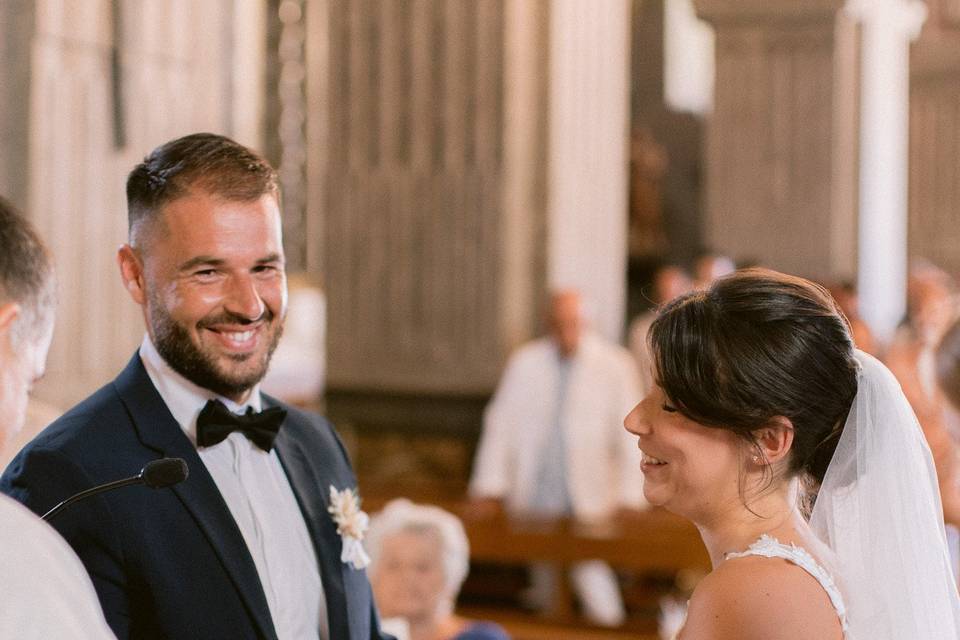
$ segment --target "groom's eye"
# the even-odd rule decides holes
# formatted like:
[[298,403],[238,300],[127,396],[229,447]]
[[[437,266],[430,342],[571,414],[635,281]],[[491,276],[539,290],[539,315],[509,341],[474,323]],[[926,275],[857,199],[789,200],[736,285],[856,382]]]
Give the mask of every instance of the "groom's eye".
[[673,413],[678,412],[676,408],[666,403],[662,403],[662,410],[669,413]]

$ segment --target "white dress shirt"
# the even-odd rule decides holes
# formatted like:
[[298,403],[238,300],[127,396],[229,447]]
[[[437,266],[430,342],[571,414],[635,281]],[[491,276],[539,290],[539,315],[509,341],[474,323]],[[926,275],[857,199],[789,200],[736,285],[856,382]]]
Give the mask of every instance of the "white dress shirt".
[[[216,445],[198,449],[198,454],[215,482],[242,534],[256,566],[278,638],[282,640],[329,639],[327,612],[316,554],[304,519],[292,489],[275,450],[268,453],[256,446],[243,433],[235,432]],[[173,416],[196,447],[196,419],[208,400],[217,398],[235,413],[242,413],[249,407],[258,412],[262,409],[259,385],[253,389],[246,403],[241,405],[192,383],[171,368],[158,352],[149,337],[145,335],[139,354],[149,376]]]
[[57,532],[21,504],[4,495],[0,495],[0,569],[4,573],[0,585],[0,638],[15,638],[27,640],[55,638],[68,638],[82,640],[106,640],[115,638],[106,623],[91,581],[81,562]]

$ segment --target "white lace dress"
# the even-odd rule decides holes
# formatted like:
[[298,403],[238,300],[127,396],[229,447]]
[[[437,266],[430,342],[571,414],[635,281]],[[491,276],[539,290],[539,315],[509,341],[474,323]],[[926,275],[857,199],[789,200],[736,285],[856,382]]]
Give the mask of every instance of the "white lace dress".
[[839,618],[844,636],[844,640],[853,640],[848,628],[846,609],[841,593],[830,573],[821,565],[804,549],[793,544],[785,544],[770,536],[765,534],[743,552],[733,552],[725,555],[725,559],[730,559],[754,556],[784,559],[803,569],[817,580],[827,594]]

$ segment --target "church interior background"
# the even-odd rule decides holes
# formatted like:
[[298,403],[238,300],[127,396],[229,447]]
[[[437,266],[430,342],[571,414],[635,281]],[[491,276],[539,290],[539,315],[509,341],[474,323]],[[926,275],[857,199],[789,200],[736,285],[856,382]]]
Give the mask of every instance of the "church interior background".
[[[328,413],[344,435],[366,493],[448,499],[464,493],[484,408],[511,349],[542,331],[543,299],[552,288],[573,287],[589,292],[595,330],[621,342],[628,319],[649,306],[649,274],[661,262],[688,263],[703,249],[827,282],[856,282],[865,318],[878,336],[889,336],[904,313],[906,265],[921,257],[958,276],[960,269],[960,0],[168,0],[0,0],[0,192],[28,213],[54,252],[60,280],[59,316],[45,379],[36,390],[35,416],[55,415],[113,377],[142,338],[142,321],[120,286],[113,255],[127,236],[123,186],[127,171],[158,143],[196,130],[222,133],[263,152],[281,173],[286,250],[293,291],[302,293],[288,338],[310,346],[287,355],[310,381],[276,378],[277,392]],[[636,608],[649,607],[655,585],[675,577],[635,578]],[[500,603],[479,570],[478,601]]]

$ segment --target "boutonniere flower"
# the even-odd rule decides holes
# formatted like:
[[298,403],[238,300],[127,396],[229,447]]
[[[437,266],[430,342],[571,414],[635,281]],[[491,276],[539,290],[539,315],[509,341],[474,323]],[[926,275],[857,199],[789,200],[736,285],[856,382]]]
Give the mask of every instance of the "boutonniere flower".
[[355,489],[347,488],[339,491],[331,484],[330,489],[330,503],[328,510],[337,526],[337,533],[341,536],[342,542],[341,562],[351,565],[356,570],[362,570],[370,563],[370,559],[362,545],[362,541],[369,524],[369,516],[360,509],[360,499]]

